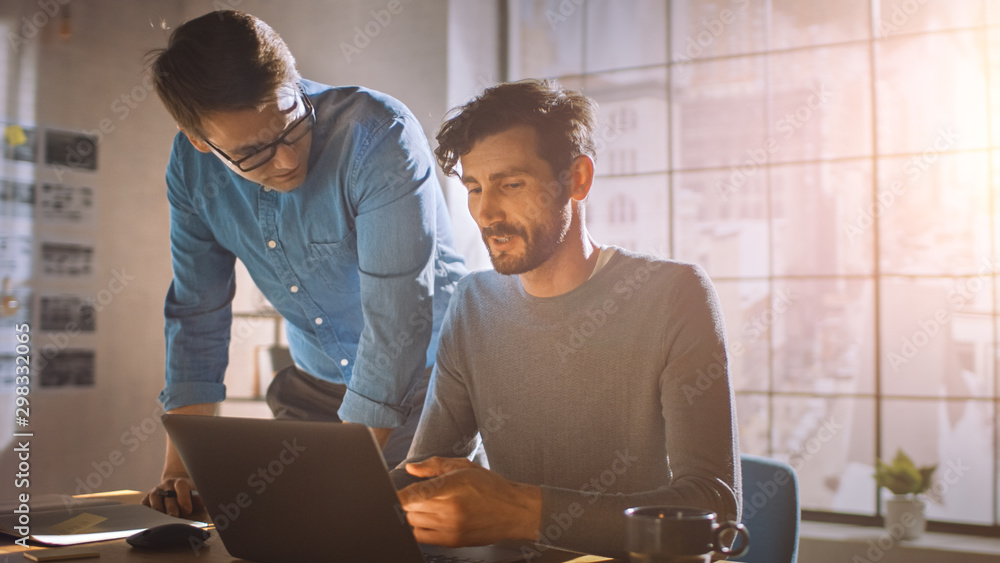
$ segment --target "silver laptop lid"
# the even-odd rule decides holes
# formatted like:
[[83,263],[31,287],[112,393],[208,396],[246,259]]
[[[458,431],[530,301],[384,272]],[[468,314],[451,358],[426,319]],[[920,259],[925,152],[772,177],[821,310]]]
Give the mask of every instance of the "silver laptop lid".
[[315,561],[422,563],[423,558],[400,506],[375,440],[365,425],[187,415],[163,415],[164,426],[188,470],[227,550],[235,557],[264,562]]

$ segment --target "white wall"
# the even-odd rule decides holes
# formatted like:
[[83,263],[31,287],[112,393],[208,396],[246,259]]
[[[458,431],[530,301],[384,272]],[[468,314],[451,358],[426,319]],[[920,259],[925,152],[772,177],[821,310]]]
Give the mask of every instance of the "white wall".
[[[186,19],[226,5],[223,1],[165,0],[137,2],[90,0],[71,3],[72,36],[60,41],[51,24],[14,53],[8,43],[0,47],[0,62],[18,59],[37,66],[35,97],[13,95],[26,85],[13,83],[10,74],[1,88],[0,118],[78,131],[98,129],[103,118],[115,128],[99,141],[99,171],[85,176],[97,188],[99,211],[96,229],[96,274],[94,282],[67,289],[92,295],[105,288],[116,270],[134,278],[97,316],[97,334],[83,344],[96,347],[96,384],[90,388],[32,390],[31,493],[75,493],[79,488],[78,479],[103,489],[134,488],[143,490],[156,483],[162,463],[163,431],[154,415],[163,378],[162,300],[170,280],[168,213],[163,175],[175,126],[152,92],[124,116],[115,99],[143,91],[143,55],[148,49],[163,46],[170,31]],[[271,24],[289,44],[305,77],[331,84],[360,84],[390,93],[412,108],[431,138],[455,94],[449,87],[449,47],[475,50],[495,48],[495,4],[492,0],[448,4],[447,0],[402,0],[388,21],[389,0],[302,1],[230,0],[230,6],[255,14]],[[0,499],[10,496],[16,465],[11,443],[13,395],[0,393]],[[43,8],[38,4],[65,0],[8,0],[0,4],[0,24],[14,25]],[[449,41],[451,28],[469,26],[460,42]],[[109,457],[119,463],[107,477],[98,475],[96,465],[109,470]],[[379,31],[365,43],[357,31],[366,29]],[[465,63],[457,74],[467,76],[476,64]],[[361,50],[344,55],[342,42]],[[450,10],[466,11],[467,17],[451,18]],[[487,37],[494,35],[485,47],[476,36]],[[128,438],[133,432],[145,439],[137,442]],[[37,61],[25,58],[28,52],[37,52]],[[494,54],[472,60],[495,61]],[[36,347],[47,337],[35,335]]]
[[[132,279],[114,295],[97,315],[97,335],[72,337],[68,346],[93,346],[96,350],[95,386],[47,390],[35,385],[31,393],[31,493],[76,491],[76,478],[98,485],[101,489],[144,486],[162,465],[162,432],[154,415],[163,372],[162,301],[170,276],[167,234],[168,220],[163,178],[173,127],[155,96],[143,85],[143,50],[162,43],[163,32],[149,25],[152,17],[176,18],[180,10],[176,2],[128,3],[105,1],[73,2],[69,21],[71,34],[65,41],[56,37],[57,22],[50,21],[26,43],[3,42],[9,61],[37,52],[37,60],[23,59],[25,65],[35,64],[33,101],[28,95],[4,105],[5,113],[19,122],[74,131],[97,129],[105,119],[105,131],[98,145],[98,171],[65,177],[97,188],[97,224],[83,234],[93,235],[96,248],[93,281],[79,284],[40,281],[36,264],[34,286],[95,296],[113,280],[115,271]],[[40,4],[37,0],[0,3],[0,17],[15,24],[15,32],[24,38],[22,17],[44,21],[37,13],[58,2]],[[11,432],[2,432],[0,458],[0,496],[8,497],[15,471],[13,450],[6,442]],[[65,334],[33,332],[34,352],[58,342]],[[0,429],[11,423],[13,396],[0,395],[2,418]],[[145,440],[122,443],[122,436],[134,427]],[[133,107],[113,105],[123,95],[134,96]],[[41,170],[38,179],[51,178],[51,170]],[[94,464],[104,469],[107,478],[96,471]],[[22,71],[21,80],[31,75]]]
[[[447,96],[449,108],[460,106],[489,86],[506,79],[506,68],[501,68],[499,53],[503,45],[499,35],[499,3],[478,1],[474,2],[453,2],[449,15],[449,30],[447,50],[449,78]],[[491,268],[488,255],[477,225],[468,212],[467,205],[467,190],[456,177],[442,178],[442,183],[448,198],[458,250],[465,256],[470,269]]]

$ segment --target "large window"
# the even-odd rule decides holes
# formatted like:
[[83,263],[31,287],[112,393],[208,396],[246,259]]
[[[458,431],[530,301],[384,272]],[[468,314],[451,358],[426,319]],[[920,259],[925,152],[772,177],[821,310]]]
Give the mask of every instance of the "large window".
[[998,525],[996,250],[998,231],[994,186],[1000,183],[1000,5],[990,1],[906,0],[510,0],[508,78],[547,77],[583,91],[600,102],[604,127],[587,222],[596,240],[703,265],[714,280],[724,309],[743,451],[786,459],[799,471],[804,509],[873,518],[882,511],[872,476],[875,457],[890,458],[901,447],[921,465],[938,464],[937,502],[929,505],[929,518],[970,530]]

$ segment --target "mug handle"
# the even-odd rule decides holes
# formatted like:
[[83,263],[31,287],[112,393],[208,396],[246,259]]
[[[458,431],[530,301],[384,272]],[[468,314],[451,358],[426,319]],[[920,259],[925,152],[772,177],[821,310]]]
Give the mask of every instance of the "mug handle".
[[[750,543],[750,535],[748,529],[741,523],[737,523],[728,521],[722,523],[715,529],[714,536],[714,545],[718,547],[718,552],[729,557],[738,557],[743,555],[748,551]],[[730,548],[723,545],[720,534],[729,529],[735,530],[737,539],[742,538],[742,548],[737,552]]]

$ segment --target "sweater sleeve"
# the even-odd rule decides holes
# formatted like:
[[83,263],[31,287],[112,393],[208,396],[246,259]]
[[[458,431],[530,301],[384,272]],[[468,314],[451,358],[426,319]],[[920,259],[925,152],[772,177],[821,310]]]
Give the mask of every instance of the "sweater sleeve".
[[418,462],[435,456],[446,457],[468,457],[475,450],[478,427],[467,382],[462,369],[454,359],[461,356],[456,353],[461,327],[453,326],[461,315],[453,310],[462,299],[461,283],[450,303],[440,334],[440,342],[421,417],[410,449],[406,459],[390,472],[390,476],[397,490],[419,480],[405,471],[405,464]]
[[[575,490],[543,486],[543,505],[539,540],[542,545],[553,544],[587,552],[622,557],[624,553],[625,527],[624,510],[635,506],[664,505],[693,507],[715,511],[720,520],[740,520],[741,492],[738,441],[731,385],[728,374],[723,321],[716,293],[704,272],[696,266],[686,266],[675,286],[677,294],[670,302],[681,309],[669,312],[674,321],[664,327],[663,343],[666,363],[658,377],[670,475],[670,481],[658,489],[625,494],[604,493],[599,487]],[[621,453],[611,469],[624,471],[638,460]]]

